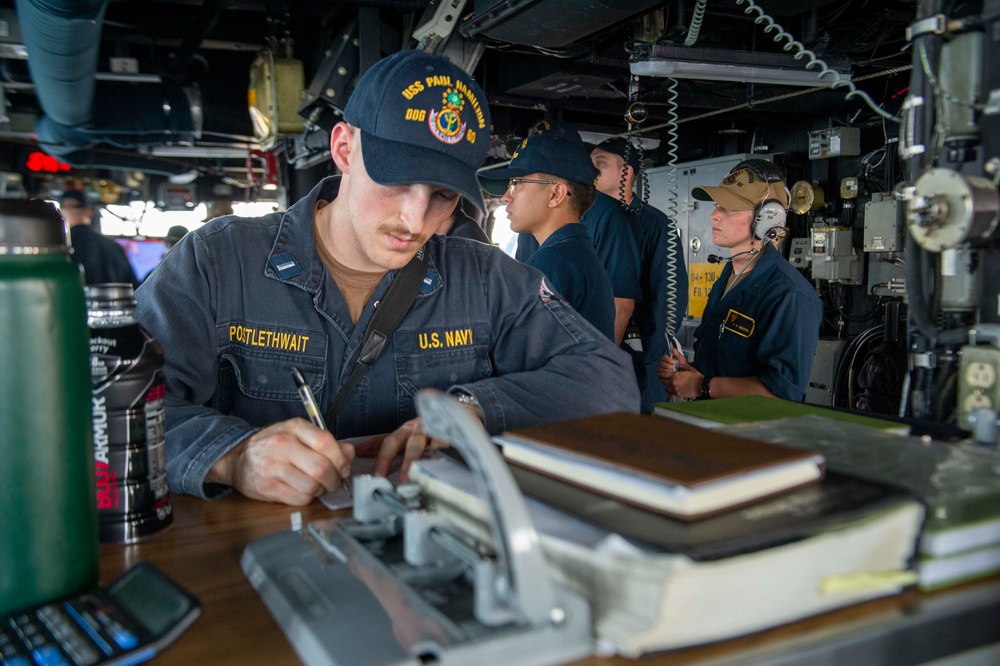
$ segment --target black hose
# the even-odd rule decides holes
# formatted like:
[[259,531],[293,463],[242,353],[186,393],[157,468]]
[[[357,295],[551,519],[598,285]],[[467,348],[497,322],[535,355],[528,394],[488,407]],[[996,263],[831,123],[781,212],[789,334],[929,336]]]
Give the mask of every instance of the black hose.
[[[853,368],[861,348],[868,346],[879,334],[884,335],[884,325],[877,325],[867,329],[854,338],[845,348],[838,365],[835,377],[833,406],[854,409],[852,397]],[[842,397],[846,394],[847,398],[846,405]]]

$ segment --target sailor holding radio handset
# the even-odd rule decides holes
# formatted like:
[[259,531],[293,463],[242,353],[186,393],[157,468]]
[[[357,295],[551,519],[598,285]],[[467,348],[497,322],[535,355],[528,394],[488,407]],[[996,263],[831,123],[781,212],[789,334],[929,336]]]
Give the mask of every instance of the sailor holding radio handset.
[[[449,391],[479,416],[490,432],[611,411],[638,411],[639,399],[628,357],[546,288],[541,271],[521,265],[491,245],[434,234],[452,215],[460,197],[483,204],[475,172],[485,159],[490,139],[490,116],[484,93],[468,75],[442,57],[404,50],[379,62],[361,78],[330,138],[332,161],[342,175],[327,178],[286,211],[252,219],[225,215],[188,234],[136,293],[138,319],[165,349],[167,473],[172,491],[210,498],[234,489],[252,498],[302,505],[342,484],[355,454],[376,456],[375,472],[385,474],[396,456],[403,456],[403,472],[429,445],[415,411],[414,396],[423,387]],[[306,420],[292,368],[297,367],[323,412],[328,431]],[[358,449],[337,440],[390,432],[379,446]]]
[[646,180],[639,146],[630,139],[616,137],[604,140],[591,150],[591,160],[600,173],[594,185],[602,192],[626,206],[640,252],[640,283],[642,298],[636,305],[631,322],[641,344],[641,351],[631,351],[641,393],[641,408],[643,412],[651,412],[654,404],[667,398],[662,385],[656,375],[660,358],[669,352],[670,339],[679,328],[688,310],[688,275],[682,245],[675,222],[648,202],[648,193],[635,186],[640,179]]
[[715,398],[759,394],[800,401],[804,398],[817,346],[823,306],[812,285],[786,260],[770,241],[784,233],[784,223],[789,197],[778,168],[768,160],[754,159],[738,163],[718,187],[695,187],[692,193],[693,198],[716,203],[711,215],[713,244],[730,249],[729,261],[712,288],[699,327],[695,330],[694,365],[676,350],[661,359],[657,374],[671,398]]

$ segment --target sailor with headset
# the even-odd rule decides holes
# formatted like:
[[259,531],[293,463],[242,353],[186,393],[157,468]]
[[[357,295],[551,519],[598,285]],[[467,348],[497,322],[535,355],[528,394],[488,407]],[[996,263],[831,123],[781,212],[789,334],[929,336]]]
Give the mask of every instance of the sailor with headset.
[[767,160],[753,159],[737,164],[718,187],[694,187],[692,197],[716,203],[711,218],[713,243],[731,250],[725,268],[711,289],[701,323],[695,332],[695,357],[692,365],[678,350],[660,360],[658,375],[671,398],[718,398],[754,394],[771,395],[800,402],[804,398],[817,346],[823,306],[812,285],[786,260],[770,241],[783,235],[789,195],[777,166]]

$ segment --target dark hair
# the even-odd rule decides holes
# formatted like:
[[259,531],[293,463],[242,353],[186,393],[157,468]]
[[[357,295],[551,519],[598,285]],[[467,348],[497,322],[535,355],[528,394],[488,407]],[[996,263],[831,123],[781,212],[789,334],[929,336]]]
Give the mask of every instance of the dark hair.
[[83,208],[90,207],[90,204],[84,192],[76,189],[70,189],[63,192],[59,200],[61,205],[68,201],[73,201],[79,204]]
[[592,183],[580,183],[572,181],[566,181],[569,195],[571,208],[578,216],[582,217],[590,208],[593,204],[596,198],[596,189]]

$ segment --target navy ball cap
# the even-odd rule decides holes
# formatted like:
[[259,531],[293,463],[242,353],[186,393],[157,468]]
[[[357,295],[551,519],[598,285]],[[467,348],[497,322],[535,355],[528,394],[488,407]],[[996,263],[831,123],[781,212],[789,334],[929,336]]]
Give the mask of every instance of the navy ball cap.
[[637,171],[641,168],[640,149],[636,144],[625,138],[621,137],[611,137],[593,147],[621,157],[626,164],[633,167],[633,170]]
[[582,141],[577,134],[575,139],[569,139],[559,134],[546,132],[532,135],[523,140],[515,152],[507,168],[485,171],[480,174],[480,181],[485,184],[489,181],[502,180],[519,177],[534,173],[544,173],[582,184],[593,184],[595,177],[595,167]]
[[445,57],[407,49],[384,58],[367,71],[359,81],[344,110],[344,120],[361,130],[363,156],[367,172],[375,182],[384,185],[427,184],[448,188],[473,202],[485,213],[485,208],[475,172],[485,159],[490,140],[491,120],[484,92],[472,78]]

